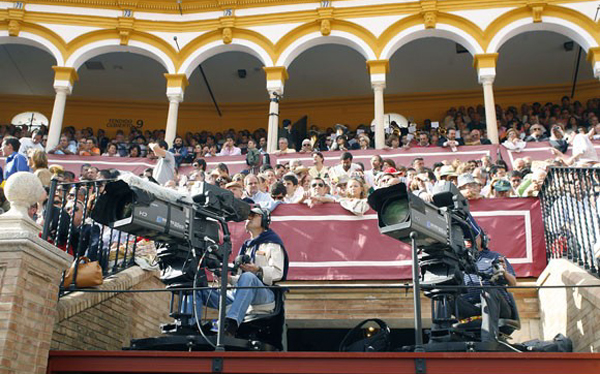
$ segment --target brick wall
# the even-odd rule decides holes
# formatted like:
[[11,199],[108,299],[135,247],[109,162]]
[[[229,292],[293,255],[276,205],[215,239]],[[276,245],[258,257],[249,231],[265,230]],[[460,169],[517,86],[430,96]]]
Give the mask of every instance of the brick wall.
[[[539,299],[544,340],[551,340],[556,334],[561,333],[573,340],[573,348],[575,352],[600,352],[600,288],[571,288],[539,289]],[[600,280],[567,260],[561,259],[554,259],[549,264],[538,280],[538,285],[600,285]]]
[[[168,307],[171,293],[162,292],[142,293],[87,293],[75,292],[61,298],[58,307],[58,317],[52,338],[51,349],[56,350],[120,350],[124,347],[129,346],[130,339],[148,337],[160,335],[159,325],[172,320],[168,315]],[[157,277],[158,273],[145,271],[138,267],[134,267],[120,273],[112,279],[108,279],[100,288],[110,290],[118,290],[135,289],[133,290],[165,288]]]

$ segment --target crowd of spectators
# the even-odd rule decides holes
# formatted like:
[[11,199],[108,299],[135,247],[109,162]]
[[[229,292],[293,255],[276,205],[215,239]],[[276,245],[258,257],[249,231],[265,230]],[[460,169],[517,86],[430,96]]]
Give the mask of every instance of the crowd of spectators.
[[[292,203],[313,206],[336,203],[356,214],[362,214],[368,209],[366,198],[371,190],[402,182],[414,193],[426,200],[430,199],[434,184],[447,180],[453,182],[470,199],[527,196],[536,196],[544,179],[546,167],[550,165],[598,165],[598,156],[590,140],[599,138],[600,99],[589,100],[584,106],[565,97],[560,104],[522,105],[521,109],[497,107],[499,132],[503,146],[518,151],[530,142],[549,141],[554,148],[554,155],[544,162],[533,162],[527,157],[516,159],[511,171],[502,159],[493,164],[489,157],[463,162],[452,158],[427,166],[422,158],[415,158],[410,165],[396,165],[393,160],[374,155],[368,165],[353,161],[352,151],[372,148],[373,138],[369,127],[361,125],[353,132],[341,124],[323,131],[312,125],[306,137],[301,139],[289,120],[285,120],[279,134],[277,154],[300,153],[310,154],[313,161],[305,165],[297,159],[287,164],[270,165],[265,154],[267,134],[265,129],[218,132],[203,131],[176,137],[171,148],[165,143],[163,130],[143,131],[134,128],[127,134],[120,130],[110,139],[101,128],[95,135],[92,129],[65,128],[57,146],[50,150],[48,154],[85,156],[102,155],[108,157],[145,157],[158,160],[155,168],[146,170],[142,176],[161,185],[187,192],[200,180],[232,190],[235,196],[273,210],[280,204]],[[7,179],[17,171],[33,171],[47,187],[53,175],[65,182],[114,178],[119,173],[115,170],[101,170],[94,165],[85,164],[78,176],[57,165],[49,166],[45,148],[47,133],[44,126],[29,132],[27,128],[16,126],[1,126],[2,150],[6,160],[2,178]],[[469,145],[488,144],[482,106],[451,108],[440,122],[425,121],[420,130],[411,132],[411,127],[395,126],[387,137],[388,148],[400,148],[440,146],[454,151]],[[231,175],[226,164],[220,163],[214,170],[207,170],[206,159],[223,155],[245,155],[248,166],[243,172]],[[324,152],[329,150],[342,150],[339,164],[329,168],[324,165]],[[192,172],[179,172],[181,164],[192,164]],[[8,204],[0,190],[0,207],[5,210]],[[571,146],[573,156],[567,157],[563,154]]]

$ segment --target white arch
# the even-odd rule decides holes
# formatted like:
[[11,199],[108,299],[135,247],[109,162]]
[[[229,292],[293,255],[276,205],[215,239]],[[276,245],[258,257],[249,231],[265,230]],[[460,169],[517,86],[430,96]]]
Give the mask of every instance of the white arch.
[[338,30],[332,30],[330,35],[324,36],[319,32],[314,32],[306,35],[298,39],[291,44],[283,51],[278,60],[276,66],[284,66],[288,68],[295,58],[305,51],[315,46],[327,44],[334,44],[347,46],[357,51],[367,60],[376,60],[377,56],[368,44],[363,40],[357,36],[351,33]]
[[76,70],[85,62],[92,58],[103,54],[115,52],[128,52],[143,55],[157,61],[171,74],[175,74],[175,65],[168,55],[158,48],[149,44],[135,40],[130,40],[128,46],[122,46],[119,39],[106,39],[85,45],[76,50],[68,59],[65,66],[72,67]]
[[198,65],[211,57],[224,52],[243,52],[252,55],[261,61],[265,67],[273,67],[273,62],[271,57],[264,48],[253,42],[245,39],[234,38],[230,44],[225,44],[220,40],[209,43],[196,50],[184,61],[179,70],[178,74],[185,74],[189,78]]
[[32,33],[26,32],[20,32],[18,37],[10,36],[9,35],[7,30],[0,30],[0,44],[17,44],[26,45],[38,48],[43,50],[49,53],[55,58],[57,66],[62,66],[64,63],[64,57],[60,51],[53,43],[46,39],[38,35]]
[[599,46],[592,36],[584,29],[578,25],[566,20],[560,18],[543,16],[541,23],[533,23],[532,17],[527,17],[516,21],[507,25],[495,34],[487,48],[487,53],[496,53],[501,49],[502,45],[515,36],[526,32],[537,31],[549,31],[558,33],[572,39],[580,45],[587,52],[590,48]]
[[381,55],[381,59],[390,59],[396,51],[405,45],[411,42],[419,39],[432,37],[448,39],[460,44],[468,50],[471,55],[479,54],[483,53],[483,49],[477,41],[468,33],[454,26],[442,23],[437,23],[435,29],[426,29],[424,25],[418,25],[405,29],[390,40],[383,49]]

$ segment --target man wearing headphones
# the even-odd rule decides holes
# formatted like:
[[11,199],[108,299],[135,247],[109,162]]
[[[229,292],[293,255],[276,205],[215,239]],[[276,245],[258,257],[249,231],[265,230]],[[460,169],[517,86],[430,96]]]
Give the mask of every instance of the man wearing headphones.
[[[264,307],[270,304],[274,307],[275,298],[272,290],[268,288],[243,288],[248,287],[272,286],[275,282],[285,280],[287,275],[289,262],[286,250],[281,239],[274,231],[269,228],[270,222],[269,212],[259,207],[253,207],[245,223],[245,228],[251,238],[245,241],[239,251],[238,258],[244,257],[239,266],[236,274],[228,276],[229,284],[242,288],[237,289],[232,293],[228,294],[227,303],[229,307],[224,325],[224,334],[233,337],[244,318],[250,306],[259,306]],[[205,290],[197,293],[201,301],[197,305],[207,304],[213,308],[218,308],[218,292],[209,292]]]

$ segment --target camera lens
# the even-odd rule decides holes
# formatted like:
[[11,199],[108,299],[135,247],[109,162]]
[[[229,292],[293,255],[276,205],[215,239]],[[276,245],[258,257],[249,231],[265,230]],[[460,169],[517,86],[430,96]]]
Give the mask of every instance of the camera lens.
[[405,222],[410,218],[410,212],[408,203],[408,199],[395,199],[388,202],[382,207],[380,217],[385,225],[392,225]]

